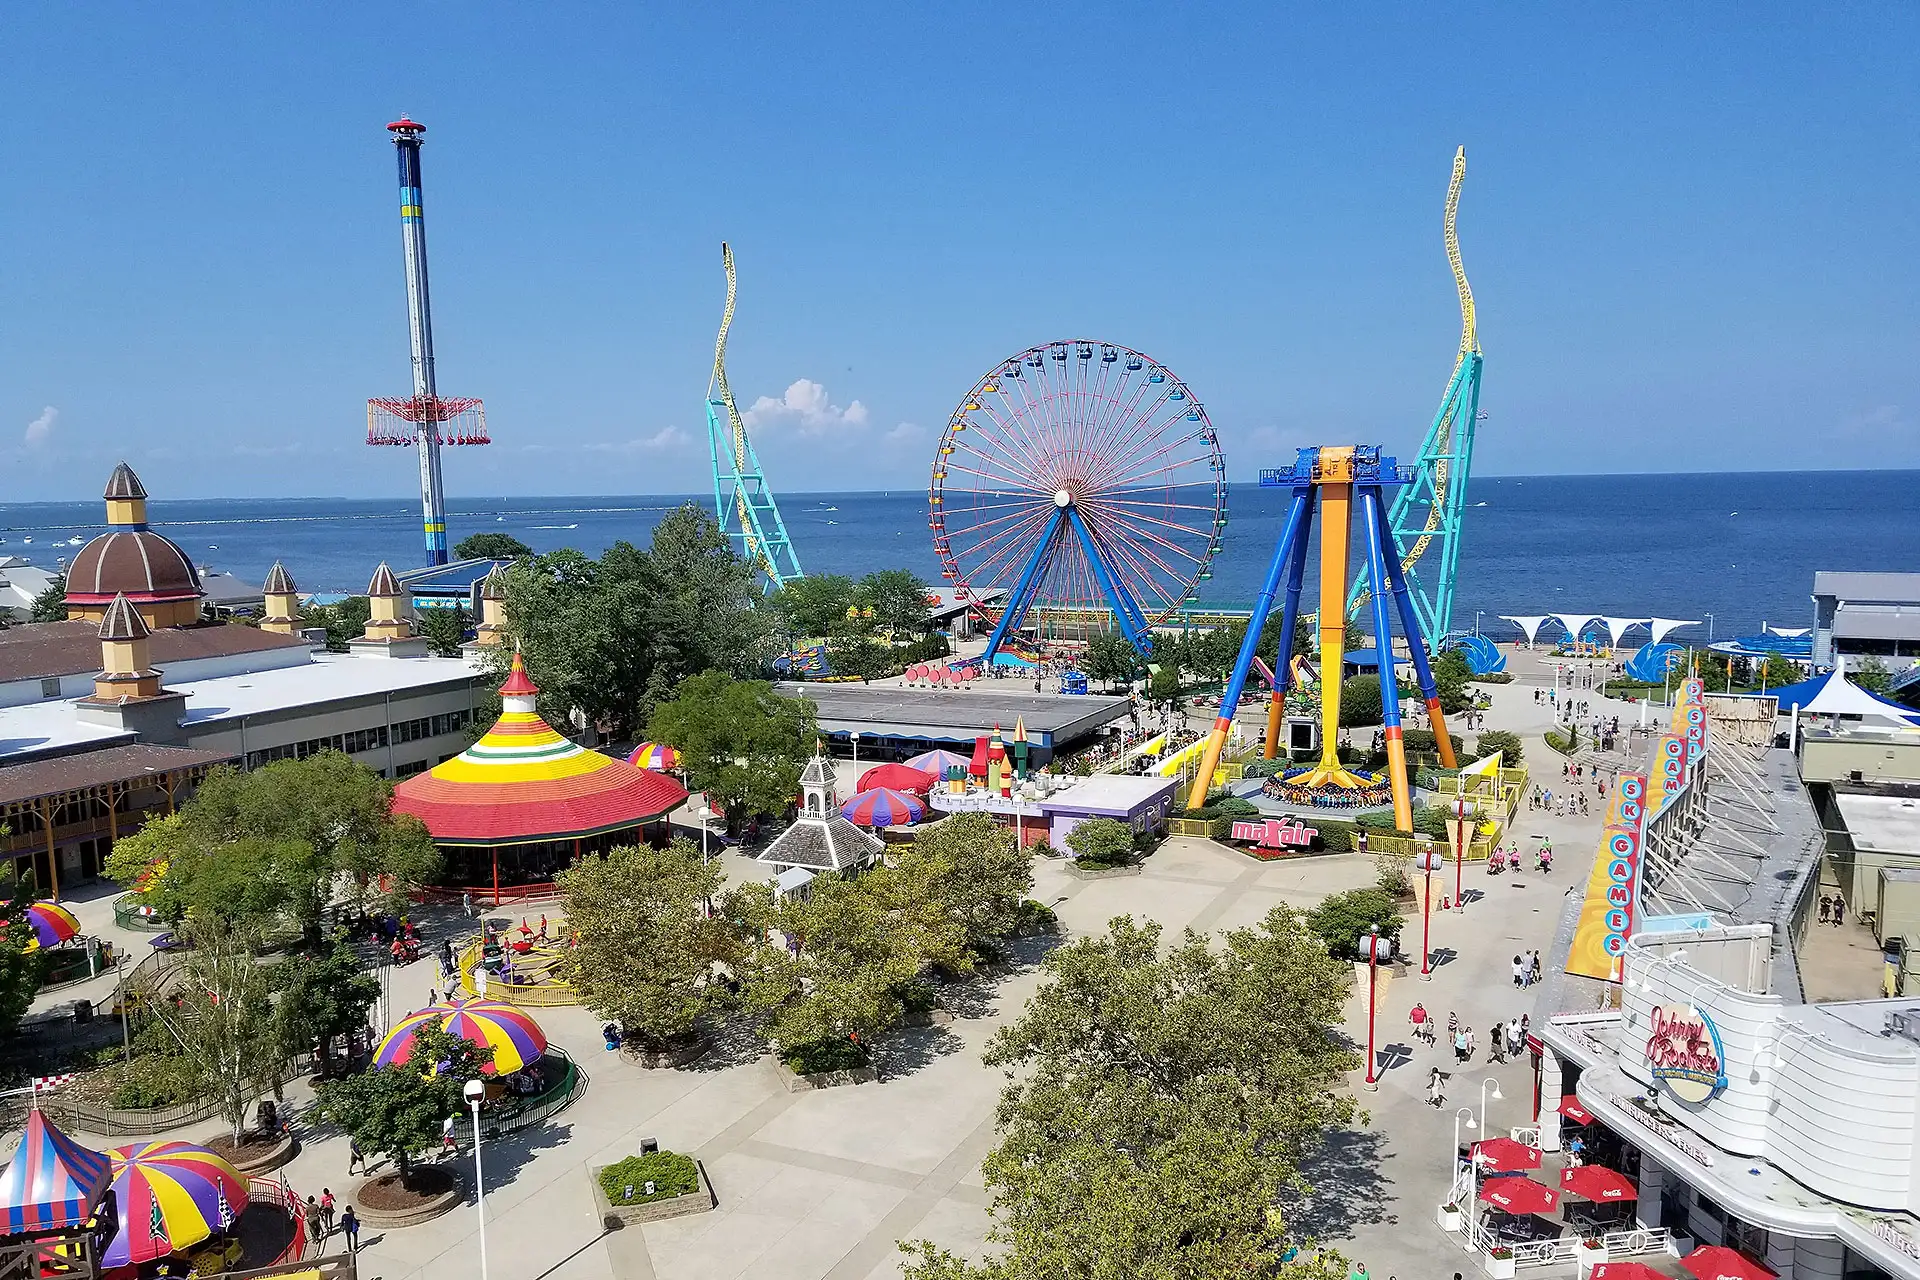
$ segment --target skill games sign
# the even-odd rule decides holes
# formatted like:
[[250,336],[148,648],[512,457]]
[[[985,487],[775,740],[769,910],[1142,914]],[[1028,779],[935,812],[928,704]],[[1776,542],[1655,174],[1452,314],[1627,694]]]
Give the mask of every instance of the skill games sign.
[[1641,846],[1648,780],[1643,774],[1621,774],[1616,783],[1566,966],[1567,973],[1609,981],[1620,981],[1621,958],[1634,927],[1641,865]]
[[1644,1055],[1652,1076],[1665,1083],[1669,1091],[1681,1101],[1699,1105],[1718,1095],[1727,1085],[1721,1039],[1713,1020],[1693,1006],[1654,1006],[1649,1015],[1650,1033]]
[[1318,829],[1306,827],[1296,820],[1268,819],[1262,822],[1248,821],[1234,821],[1231,830],[1231,839],[1252,842],[1263,848],[1279,849],[1292,847],[1307,848],[1319,834]]
[[1689,769],[1689,746],[1684,736],[1676,732],[1661,736],[1656,745],[1650,780],[1650,795],[1647,801],[1648,813],[1659,813],[1686,783]]

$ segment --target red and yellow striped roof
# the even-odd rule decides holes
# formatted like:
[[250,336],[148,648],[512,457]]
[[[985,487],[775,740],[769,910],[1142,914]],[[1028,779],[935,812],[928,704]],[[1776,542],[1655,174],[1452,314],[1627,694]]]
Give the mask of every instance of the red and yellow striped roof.
[[688,792],[669,777],[584,748],[555,732],[534,710],[534,687],[517,652],[507,682],[502,688],[504,712],[487,734],[462,754],[395,786],[393,810],[418,816],[438,843],[458,845],[516,844],[597,834],[658,820],[686,800]]

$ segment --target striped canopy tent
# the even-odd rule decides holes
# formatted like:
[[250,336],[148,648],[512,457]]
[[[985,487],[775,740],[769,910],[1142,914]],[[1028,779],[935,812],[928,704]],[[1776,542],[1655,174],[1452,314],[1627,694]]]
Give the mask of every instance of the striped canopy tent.
[[35,1108],[29,1111],[24,1132],[11,1164],[0,1174],[0,1212],[5,1215],[0,1234],[12,1235],[56,1231],[83,1225],[91,1218],[112,1177],[110,1156],[77,1144]]
[[628,763],[637,768],[645,770],[669,771],[680,768],[681,763],[681,753],[668,745],[644,741],[628,757]]
[[876,788],[887,788],[917,796],[924,796],[934,786],[936,775],[916,767],[895,763],[885,763],[870,768],[860,775],[856,790],[867,791]]
[[492,849],[497,903],[500,847],[572,839],[577,852],[585,838],[639,829],[664,817],[687,800],[689,792],[671,778],[582,747],[554,731],[535,711],[537,691],[516,651],[507,681],[501,687],[503,713],[486,735],[460,755],[395,786],[393,811],[418,817],[442,846]]
[[533,1019],[515,1006],[483,998],[448,1001],[410,1015],[397,1023],[374,1054],[375,1066],[406,1065],[415,1050],[415,1034],[422,1026],[435,1022],[448,1034],[458,1036],[483,1049],[493,1048],[494,1060],[482,1072],[510,1074],[536,1062],[546,1054],[548,1041],[543,1031]]
[[223,1158],[207,1148],[180,1141],[151,1141],[112,1149],[113,1183],[119,1229],[101,1256],[101,1266],[108,1270],[154,1260],[194,1246],[217,1232],[228,1231],[249,1202],[248,1181]]
[[920,820],[926,814],[923,804],[913,796],[888,788],[882,787],[860,792],[841,807],[841,815],[858,826],[874,828],[910,825]]
[[937,779],[944,779],[949,769],[957,767],[965,771],[970,763],[968,757],[943,749],[935,749],[912,757],[904,762],[908,767],[925,772]]

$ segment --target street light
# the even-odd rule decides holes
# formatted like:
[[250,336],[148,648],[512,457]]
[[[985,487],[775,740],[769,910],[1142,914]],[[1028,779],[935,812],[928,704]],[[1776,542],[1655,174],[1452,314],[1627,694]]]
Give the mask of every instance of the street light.
[[1450,1188],[1459,1171],[1461,1116],[1466,1118],[1465,1128],[1470,1132],[1478,1128],[1472,1109],[1464,1106],[1457,1109],[1454,1117],[1453,1142],[1450,1153],[1448,1184]]
[[472,1115],[476,1188],[476,1210],[479,1226],[480,1268],[481,1280],[487,1280],[488,1262],[484,1208],[484,1189],[482,1173],[481,1152],[480,1110],[485,1094],[485,1085],[478,1078],[467,1081],[463,1091]]
[[[1480,1116],[1484,1122],[1488,1114],[1487,1109],[1488,1089],[1491,1085],[1492,1092],[1491,1096],[1493,1100],[1504,1100],[1496,1079],[1490,1077],[1483,1080],[1480,1090]],[[1493,1035],[1503,1034],[1504,1029],[1496,1025]]]
[[861,736],[860,732],[856,730],[850,732],[849,736],[850,740],[852,756],[852,765],[857,775],[858,763],[857,751],[858,749],[858,743]]
[[1443,865],[1441,859],[1429,840],[1426,847],[1417,857],[1416,865],[1424,877],[1424,890],[1422,896],[1423,922],[1422,938],[1423,948],[1421,980],[1431,982],[1430,926],[1432,895],[1431,891],[1432,873]]
[[[1375,1022],[1377,1002],[1376,985],[1377,964],[1381,957],[1382,940],[1377,923],[1369,926],[1369,935],[1358,939],[1368,958],[1367,1014],[1368,1021],[1367,1066],[1364,1086],[1370,1090],[1377,1089],[1378,1074],[1375,1047]],[[1390,955],[1391,940],[1387,938],[1387,943]]]

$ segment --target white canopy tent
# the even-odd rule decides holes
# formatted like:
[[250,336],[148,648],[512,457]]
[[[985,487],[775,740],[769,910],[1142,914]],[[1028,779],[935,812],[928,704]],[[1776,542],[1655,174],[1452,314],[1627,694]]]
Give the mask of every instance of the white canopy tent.
[[1620,647],[1620,637],[1627,630],[1634,626],[1647,624],[1649,620],[1644,618],[1619,618],[1602,615],[1597,619],[1606,626],[1610,639],[1610,646],[1616,648]]
[[1655,617],[1648,621],[1651,635],[1651,643],[1660,644],[1668,634],[1681,627],[1699,625],[1699,620],[1680,620]]
[[1883,698],[1847,680],[1842,670],[1837,669],[1821,679],[1817,691],[1797,703],[1795,709],[1798,714],[1856,716],[1897,723],[1909,728],[1920,723],[1920,712]]
[[1571,614],[1564,613],[1551,615],[1565,628],[1568,640],[1577,640],[1581,629],[1589,622],[1595,619],[1597,615],[1587,614]]
[[1548,615],[1523,616],[1507,615],[1501,615],[1502,619],[1513,623],[1521,628],[1525,632],[1529,645],[1534,645],[1540,626],[1548,619]]

